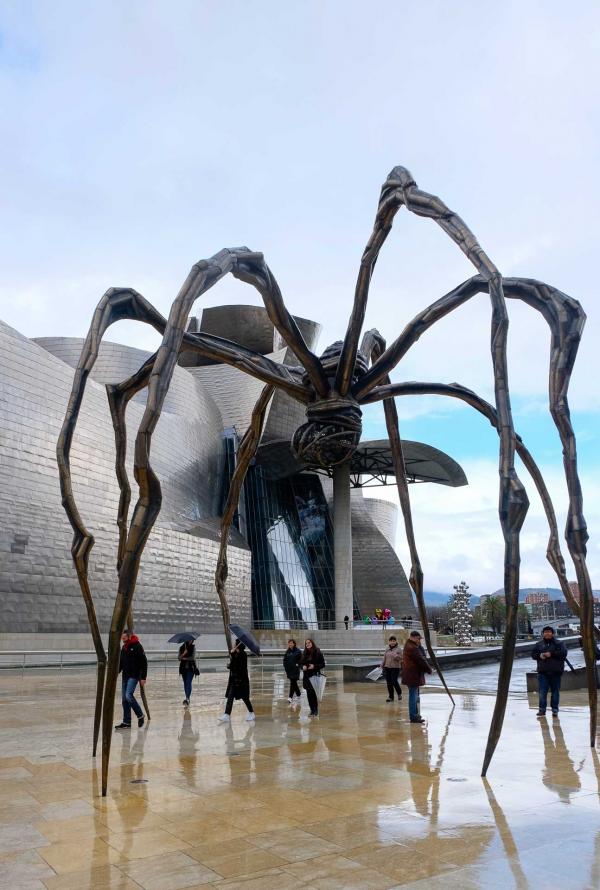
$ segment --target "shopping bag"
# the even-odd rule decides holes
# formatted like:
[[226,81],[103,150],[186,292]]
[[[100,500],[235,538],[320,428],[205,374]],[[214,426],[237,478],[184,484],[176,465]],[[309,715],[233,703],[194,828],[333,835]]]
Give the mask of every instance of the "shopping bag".
[[381,667],[377,667],[367,674],[367,678],[375,682],[380,679],[383,674],[383,670]]
[[318,674],[310,678],[310,681],[312,684],[316,694],[319,702],[322,700],[326,683],[326,676]]

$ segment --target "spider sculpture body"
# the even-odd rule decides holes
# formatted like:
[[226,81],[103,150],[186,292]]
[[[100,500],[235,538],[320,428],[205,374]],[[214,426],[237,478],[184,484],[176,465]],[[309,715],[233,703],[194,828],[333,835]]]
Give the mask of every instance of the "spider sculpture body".
[[[194,350],[207,358],[232,365],[266,383],[240,445],[222,524],[221,543],[215,578],[227,637],[229,617],[226,595],[228,533],[246,471],[259,443],[267,405],[276,388],[306,405],[307,421],[294,434],[291,448],[304,465],[328,468],[349,460],[361,441],[361,405],[382,400],[411,560],[410,578],[432,663],[441,675],[429,635],[423,592],[423,576],[414,535],[395,398],[402,395],[435,394],[461,399],[479,411],[497,429],[499,437],[499,519],[505,543],[505,587],[507,619],[496,702],[483,763],[484,776],[497,744],[504,718],[516,638],[519,583],[519,534],[529,505],[526,492],[515,470],[515,452],[520,456],[542,499],[550,530],[547,555],[571,608],[580,613],[588,680],[591,745],[595,743],[597,694],[594,669],[594,635],[592,586],[586,564],[587,531],[583,514],[575,442],[569,414],[568,386],[586,316],[578,302],[550,286],[531,279],[503,278],[464,221],[437,197],[419,189],[409,171],[396,166],[383,184],[372,232],[361,258],[352,311],[343,341],[333,344],[319,358],[309,349],[285,304],[278,285],[262,255],[245,248],[226,249],[192,267],[165,320],[138,292],[120,287],[107,291],[97,307],[80,359],[57,448],[63,504],[74,531],[72,554],[86,606],[99,664],[94,735],[95,754],[102,708],[102,788],[106,795],[114,701],[118,671],[120,635],[131,612],[140,558],[161,506],[161,488],[150,462],[152,437],[181,349]],[[88,579],[88,562],[94,539],[83,523],[73,496],[69,461],[72,439],[87,380],[96,359],[102,337],[112,322],[132,318],[152,325],[163,337],[160,347],[129,380],[107,387],[116,440],[116,470],[121,492],[119,511],[118,586],[106,655],[100,635]],[[400,207],[436,222],[468,257],[478,273],[419,313],[388,347],[378,331],[367,331],[359,346],[374,265]],[[562,442],[569,506],[565,536],[581,592],[581,607],[574,601],[568,582],[552,503],[538,467],[514,430],[509,396],[506,351],[508,320],[506,297],[522,300],[542,314],[551,329],[549,406]],[[410,348],[429,327],[480,292],[489,294],[491,305],[491,352],[495,394],[495,407],[459,384],[421,383],[390,383],[389,375]],[[283,366],[238,344],[208,334],[187,332],[187,321],[195,301],[228,273],[258,289],[270,319],[298,360],[298,367]],[[126,441],[125,412],[131,396],[148,386],[148,400],[135,442],[134,469],[139,492],[131,522],[128,517],[131,492],[125,468]]]

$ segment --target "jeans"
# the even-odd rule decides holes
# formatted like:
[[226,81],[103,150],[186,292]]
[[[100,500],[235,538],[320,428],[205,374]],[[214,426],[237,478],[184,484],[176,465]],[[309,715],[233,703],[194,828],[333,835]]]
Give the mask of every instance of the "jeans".
[[306,690],[309,707],[312,714],[318,714],[318,700],[316,692],[310,678],[305,674],[303,678],[303,688]]
[[138,683],[138,679],[122,676],[122,694],[123,716],[123,722],[127,725],[131,725],[131,710],[133,710],[137,718],[141,718],[143,714],[142,710],[134,695],[135,690]]
[[420,717],[420,694],[418,686],[409,686],[409,719],[416,719]]
[[559,700],[561,681],[561,674],[556,674],[538,673],[539,697],[539,708],[540,712],[545,713],[547,705],[547,696],[550,689],[551,691],[551,707],[552,711],[558,711],[559,707]]
[[301,694],[300,689],[298,685],[298,681],[295,679],[291,679],[290,682],[289,694],[289,698],[296,696],[300,698]]
[[400,670],[399,668],[385,668],[384,670],[388,691],[388,697],[393,700],[394,698],[394,690],[396,693],[399,701],[402,697],[402,691],[398,681]]
[[183,672],[182,677],[184,689],[184,693],[185,697],[188,701],[191,699],[192,689],[192,683],[194,675],[193,670],[187,670]]

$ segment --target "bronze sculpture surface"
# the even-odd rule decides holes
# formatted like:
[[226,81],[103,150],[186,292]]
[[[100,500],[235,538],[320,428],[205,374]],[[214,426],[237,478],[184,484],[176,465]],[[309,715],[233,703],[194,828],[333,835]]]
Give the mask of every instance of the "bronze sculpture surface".
[[[126,288],[109,289],[98,305],[82,351],[57,448],[63,504],[74,531],[72,554],[87,611],[98,659],[98,684],[94,736],[95,750],[102,705],[102,789],[106,793],[120,636],[131,609],[142,552],[161,507],[161,487],[150,461],[152,439],[181,349],[196,351],[207,358],[236,367],[266,384],[255,408],[250,428],[243,440],[222,525],[221,545],[215,580],[227,633],[229,620],[225,589],[227,574],[226,546],[229,528],[246,471],[258,445],[267,405],[275,388],[306,405],[307,422],[294,433],[291,447],[305,465],[329,468],[350,459],[361,436],[361,404],[383,401],[411,560],[410,582],[415,594],[430,656],[448,692],[431,644],[423,593],[423,576],[414,535],[395,400],[396,395],[435,393],[462,399],[487,417],[499,434],[499,518],[505,542],[504,578],[507,609],[507,624],[498,683],[498,693],[483,764],[485,775],[500,735],[505,712],[516,637],[520,555],[519,536],[529,502],[514,465],[515,450],[520,454],[540,493],[551,530],[547,554],[566,595],[568,584],[551,502],[537,465],[514,431],[509,394],[506,349],[508,318],[505,296],[522,300],[543,314],[552,332],[549,385],[550,409],[562,442],[569,503],[566,539],[581,591],[581,624],[587,670],[591,745],[595,743],[597,695],[594,670],[593,592],[586,564],[587,531],[583,514],[574,435],[569,416],[568,386],[586,316],[578,302],[550,286],[530,279],[503,278],[464,221],[435,196],[421,190],[405,167],[394,167],[383,186],[371,235],[361,258],[352,311],[345,337],[318,357],[308,347],[296,323],[286,307],[278,285],[263,256],[244,247],[227,249],[193,265],[166,319],[136,291]],[[108,655],[104,652],[86,572],[94,539],[84,524],[73,497],[69,460],[72,439],[88,376],[96,360],[101,339],[110,325],[124,318],[150,323],[163,337],[160,347],[129,380],[107,388],[116,441],[116,470],[121,493],[119,508],[118,588],[109,634]],[[462,250],[478,273],[417,315],[388,348],[376,330],[361,335],[374,266],[400,207],[436,222]],[[389,375],[408,350],[431,325],[480,292],[488,292],[491,303],[491,350],[495,389],[495,407],[458,384],[418,383],[390,384]],[[298,360],[299,367],[283,366],[238,344],[209,334],[186,332],[187,319],[196,300],[228,273],[258,289],[272,323]],[[125,410],[133,395],[148,386],[147,406],[135,440],[134,469],[139,496],[129,521],[131,491],[125,468],[126,441]]]

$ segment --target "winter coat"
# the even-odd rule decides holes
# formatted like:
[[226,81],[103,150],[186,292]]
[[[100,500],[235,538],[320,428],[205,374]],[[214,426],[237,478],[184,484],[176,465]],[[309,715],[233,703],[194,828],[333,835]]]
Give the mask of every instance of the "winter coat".
[[132,635],[127,642],[123,644],[120,654],[120,659],[119,672],[123,673],[124,678],[128,679],[145,680],[147,677],[147,659],[142,645],[137,636]]
[[318,647],[314,647],[309,651],[304,649],[301,656],[300,663],[301,668],[302,666],[311,664],[313,666],[302,671],[303,677],[308,678],[320,673],[325,666],[325,659]]
[[[531,657],[537,661],[537,667],[538,673],[557,675],[563,674],[567,654],[567,650],[563,643],[553,637],[551,640],[542,639],[537,642],[532,650]],[[542,659],[541,654],[546,652],[550,652],[552,657]]]
[[237,649],[231,654],[229,664],[229,678],[227,690],[227,697],[233,689],[234,699],[238,700],[250,697],[250,690],[247,660],[247,655],[244,649]]
[[384,669],[400,669],[402,658],[402,651],[398,645],[394,647],[388,647],[384,654],[381,666]]
[[195,646],[193,642],[191,643],[183,643],[179,649],[179,673],[181,676],[188,671],[192,671],[196,677],[199,673],[195,659]]
[[298,680],[300,676],[300,660],[302,656],[301,650],[297,646],[292,649],[287,649],[283,657],[283,664],[286,675],[289,680]]
[[402,683],[407,686],[421,686],[425,684],[425,674],[431,674],[432,670],[425,658],[425,652],[422,646],[414,641],[409,637],[404,646],[402,657]]

